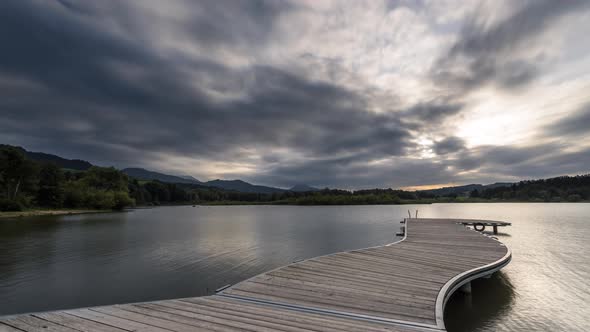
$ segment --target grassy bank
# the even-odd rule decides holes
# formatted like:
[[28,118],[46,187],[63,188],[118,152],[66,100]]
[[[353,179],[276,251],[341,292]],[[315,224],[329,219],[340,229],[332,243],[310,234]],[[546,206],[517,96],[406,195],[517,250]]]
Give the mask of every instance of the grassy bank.
[[9,218],[17,218],[39,216],[45,216],[68,215],[82,214],[99,213],[112,212],[112,210],[101,210],[79,209],[58,209],[54,210],[50,209],[31,209],[33,210],[4,212],[0,212],[0,219]]

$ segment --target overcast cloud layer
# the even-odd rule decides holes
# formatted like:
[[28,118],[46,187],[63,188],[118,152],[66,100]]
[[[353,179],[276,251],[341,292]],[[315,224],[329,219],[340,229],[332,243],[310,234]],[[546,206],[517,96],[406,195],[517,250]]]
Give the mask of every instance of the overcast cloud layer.
[[297,183],[344,188],[401,187],[506,181],[590,172],[590,7],[590,0],[550,0],[469,2],[459,1],[274,1],[112,0],[90,1],[62,0],[4,0],[0,2],[0,142],[117,167],[140,167],[176,174],[193,175],[201,180],[238,178],[261,184],[288,187]]

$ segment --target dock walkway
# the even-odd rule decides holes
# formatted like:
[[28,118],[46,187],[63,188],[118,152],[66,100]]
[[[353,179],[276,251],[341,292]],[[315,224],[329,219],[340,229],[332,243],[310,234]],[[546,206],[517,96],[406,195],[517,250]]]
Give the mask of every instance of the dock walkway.
[[511,258],[510,250],[498,240],[465,227],[465,223],[490,223],[490,221],[457,219],[420,219],[405,219],[405,235],[402,240],[388,245],[337,253],[304,260],[261,274],[223,290],[212,296],[118,305],[0,317],[0,331],[114,331],[354,331],[388,331],[399,332],[444,331],[444,308],[448,299],[455,290],[473,279],[493,273],[508,264]]

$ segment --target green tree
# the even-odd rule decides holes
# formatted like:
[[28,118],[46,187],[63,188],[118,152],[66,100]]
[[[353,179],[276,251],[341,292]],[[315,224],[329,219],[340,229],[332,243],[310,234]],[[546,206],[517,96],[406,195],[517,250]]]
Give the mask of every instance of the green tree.
[[85,207],[99,209],[121,209],[127,206],[134,205],[135,201],[129,196],[129,190],[128,177],[121,172],[113,168],[92,167],[87,171],[80,174],[79,177],[72,177],[65,186],[65,202],[66,206],[74,208],[81,208]]
[[0,186],[2,189],[2,195],[9,200],[17,200],[22,193],[34,191],[38,170],[36,163],[27,160],[22,152],[12,147],[3,146],[0,150]]
[[124,191],[115,191],[113,195],[114,204],[111,208],[113,209],[120,210],[125,208],[126,207],[135,205],[135,201],[129,196],[128,192]]
[[82,180],[88,186],[93,188],[105,190],[110,191],[128,191],[128,177],[123,173],[112,167],[104,168],[106,167],[99,167],[93,166],[85,173]]
[[58,208],[63,206],[64,200],[64,175],[61,169],[52,163],[48,163],[41,166],[39,174],[39,188],[37,194],[37,204],[44,207]]
[[85,206],[86,201],[86,197],[88,194],[87,188],[84,187],[81,182],[77,181],[71,181],[66,183],[64,187],[64,194],[65,198],[64,203],[65,206],[71,208],[81,208]]

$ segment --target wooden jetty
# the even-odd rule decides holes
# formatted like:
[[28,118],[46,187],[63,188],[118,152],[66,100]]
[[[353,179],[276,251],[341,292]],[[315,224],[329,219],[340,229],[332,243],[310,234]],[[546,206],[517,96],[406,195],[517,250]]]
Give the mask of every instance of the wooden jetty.
[[411,218],[404,220],[405,234],[403,239],[392,244],[326,255],[294,263],[262,274],[224,289],[211,296],[87,308],[0,317],[0,331],[66,331],[70,332],[177,331],[383,331],[397,332],[444,331],[444,307],[451,294],[474,279],[491,274],[508,264],[511,258],[510,250],[496,239],[466,227],[469,222],[495,222],[476,220]]

